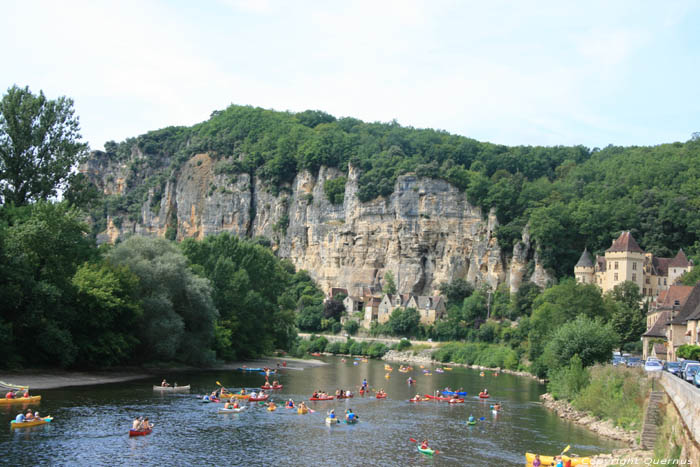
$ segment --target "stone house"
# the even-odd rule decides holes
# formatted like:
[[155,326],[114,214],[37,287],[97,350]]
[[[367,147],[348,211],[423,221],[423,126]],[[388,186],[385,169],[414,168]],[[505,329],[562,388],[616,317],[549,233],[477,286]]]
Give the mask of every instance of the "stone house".
[[667,361],[676,361],[677,357],[676,351],[679,346],[687,344],[698,344],[697,324],[700,317],[700,284],[696,284],[693,288],[687,299],[677,312],[672,311],[670,317],[667,321],[667,330],[666,337],[668,342],[667,351]]
[[327,297],[328,300],[331,300],[335,299],[339,296],[348,296],[348,290],[344,288],[334,287],[332,288],[331,288]]
[[[668,327],[670,322],[675,314],[677,314],[688,299],[693,289],[691,286],[677,285],[671,285],[668,290],[661,291],[654,301],[651,302],[647,316],[647,331],[642,335],[643,349],[643,358],[646,359],[650,354],[650,341],[653,339],[667,339]],[[665,361],[666,356],[662,357]]]
[[364,318],[362,323],[363,327],[369,328],[372,321],[377,321],[378,315],[379,306],[382,300],[380,297],[371,297],[364,301]]
[[[410,308],[416,309],[420,315],[420,322],[427,325],[433,324],[444,316],[446,309],[445,305],[446,301],[443,296],[418,296],[410,294],[385,294],[379,301],[376,313],[371,314],[367,311],[369,307],[365,305],[365,318],[362,323],[366,328],[375,320],[380,324],[388,322],[393,311],[398,308],[404,310]],[[377,297],[373,297],[372,300],[377,300]]]
[[611,247],[606,250],[604,256],[596,256],[594,261],[586,248],[575,266],[574,271],[577,282],[597,284],[604,293],[612,289],[617,285],[626,281],[631,281],[637,285],[642,295],[650,300],[659,295],[660,292],[667,289],[684,273],[691,270],[693,265],[687,258],[682,248],[674,258],[667,258],[655,257],[652,253],[643,251],[629,231],[625,231],[616,239],[612,242]]
[[348,295],[343,301],[344,306],[345,304],[346,313],[350,315],[354,313],[363,311],[364,300],[360,297]]
[[386,323],[389,319],[394,309],[399,307],[394,305],[394,300],[398,295],[387,294],[382,297],[378,310],[377,322],[380,324]]

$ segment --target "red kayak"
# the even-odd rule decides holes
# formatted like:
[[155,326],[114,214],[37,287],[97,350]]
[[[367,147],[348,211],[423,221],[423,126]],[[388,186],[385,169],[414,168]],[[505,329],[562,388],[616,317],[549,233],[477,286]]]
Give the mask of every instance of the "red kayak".
[[385,394],[377,394],[376,397],[378,399],[386,398],[388,396]]
[[489,394],[483,393],[479,393],[479,398],[489,398],[490,396]]
[[277,385],[275,386],[261,386],[261,389],[270,390],[278,390],[283,388],[283,385]]
[[332,400],[336,397],[334,396],[328,396],[326,397],[321,397],[323,398],[316,397],[312,397],[308,400],[313,401],[323,401]]
[[434,396],[426,394],[425,397],[428,397],[426,398],[440,401],[447,401],[451,400],[451,397],[448,397]]
[[131,430],[129,431],[129,435],[130,437],[139,436],[144,436],[150,434],[152,431],[152,429],[148,428],[150,429],[142,430]]
[[453,400],[449,400],[448,403],[453,404],[459,403],[463,403],[465,402],[464,399],[455,399]]
[[267,393],[266,395],[259,397],[254,398],[250,397],[248,400],[252,402],[262,401],[266,401],[269,397],[269,396]]

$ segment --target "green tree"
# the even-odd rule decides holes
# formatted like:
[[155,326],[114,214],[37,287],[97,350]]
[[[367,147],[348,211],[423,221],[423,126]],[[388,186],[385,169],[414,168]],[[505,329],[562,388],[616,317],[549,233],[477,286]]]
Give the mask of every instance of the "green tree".
[[187,259],[175,245],[167,240],[144,237],[132,237],[114,248],[108,256],[116,266],[126,266],[140,279],[136,294],[143,310],[143,321],[136,335],[140,342],[139,353],[152,361],[180,361],[191,364],[211,364],[215,358],[213,348],[215,333],[215,323],[219,315],[211,298],[212,290],[208,280],[194,274],[188,266]]
[[323,312],[325,318],[336,319],[334,320],[339,321],[342,315],[345,311],[345,305],[340,301],[333,299],[325,302],[324,307],[324,314]]
[[557,329],[549,339],[542,356],[542,361],[549,371],[568,365],[573,356],[578,354],[584,367],[590,366],[596,363],[603,363],[608,361],[618,341],[619,337],[609,325],[604,325],[599,321],[593,320],[581,314],[574,320],[563,325]]
[[700,280],[700,265],[696,265],[690,271],[685,273],[681,276],[679,280],[683,285],[692,286],[696,285]]
[[447,299],[448,304],[456,304],[460,306],[463,304],[464,299],[470,296],[474,291],[474,286],[462,278],[457,278],[448,283],[444,282],[439,285],[439,290]]
[[626,344],[639,342],[641,335],[646,331],[646,306],[640,306],[641,298],[638,287],[634,282],[626,281],[617,285],[605,295],[605,302],[610,318],[610,324],[620,338],[619,344],[620,348]]
[[0,191],[5,203],[24,205],[35,200],[45,200],[56,195],[68,178],[71,170],[85,153],[88,145],[80,142],[79,121],[74,115],[73,100],[62,96],[55,100],[48,100],[41,91],[36,95],[32,94],[28,87],[22,88],[11,86],[0,102]]
[[387,323],[391,333],[396,336],[403,336],[408,337],[417,335],[418,328],[420,321],[420,314],[415,308],[408,308],[404,310],[397,308],[391,314],[388,322]]
[[397,288],[394,277],[393,273],[391,271],[387,271],[384,276],[384,281],[383,292],[387,294],[394,294],[397,292]]

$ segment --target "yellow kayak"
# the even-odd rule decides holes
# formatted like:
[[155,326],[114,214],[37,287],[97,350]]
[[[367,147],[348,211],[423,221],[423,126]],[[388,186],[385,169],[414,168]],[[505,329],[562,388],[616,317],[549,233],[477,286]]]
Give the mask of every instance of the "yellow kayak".
[[222,397],[234,398],[239,399],[249,399],[251,395],[247,394],[244,395],[240,394],[233,394],[229,395],[221,396]]
[[20,397],[9,399],[4,398],[0,398],[0,405],[17,404],[37,403],[41,400],[41,396],[32,396],[28,397]]
[[20,428],[30,427],[47,424],[52,421],[53,418],[51,416],[47,416],[47,417],[35,419],[30,421],[20,422],[14,421],[16,420],[11,421],[11,429]]
[[[579,457],[570,457],[563,455],[562,459],[564,463],[570,459],[572,466],[583,465],[591,465],[591,459],[588,457],[581,458]],[[550,456],[540,455],[540,461],[542,466],[552,466],[556,464],[554,460],[554,456]],[[525,455],[527,464],[532,464],[535,459],[535,454],[531,453],[526,453]]]
[[299,413],[297,414],[306,414],[308,413],[308,409],[298,408],[297,412]]
[[271,405],[267,407],[267,410],[270,411],[274,411],[276,410],[276,406],[275,405]]

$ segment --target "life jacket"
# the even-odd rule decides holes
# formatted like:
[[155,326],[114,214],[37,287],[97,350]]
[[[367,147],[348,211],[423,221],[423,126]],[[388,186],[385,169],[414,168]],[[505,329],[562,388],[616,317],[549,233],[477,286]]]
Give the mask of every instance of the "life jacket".
[[14,398],[14,395],[12,391],[9,391],[5,396],[5,398],[10,399]]

